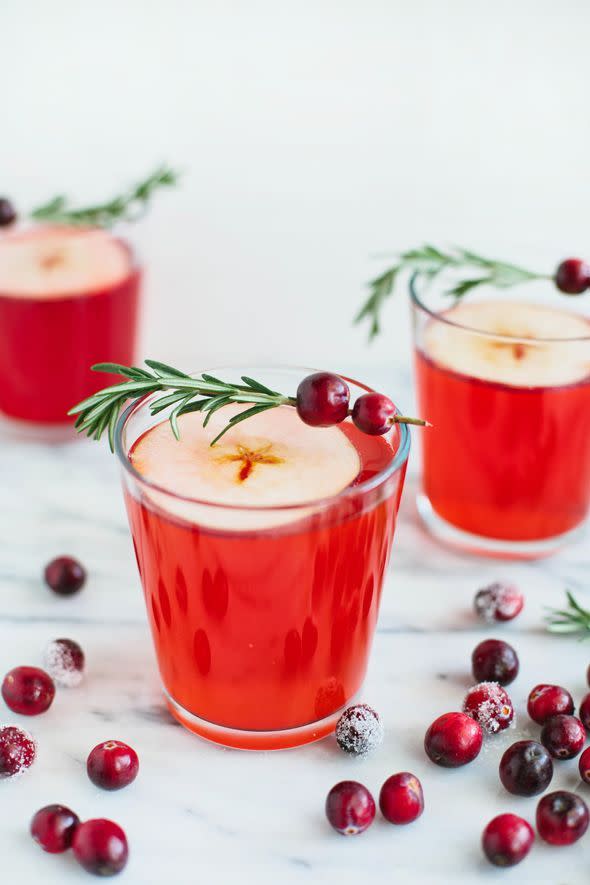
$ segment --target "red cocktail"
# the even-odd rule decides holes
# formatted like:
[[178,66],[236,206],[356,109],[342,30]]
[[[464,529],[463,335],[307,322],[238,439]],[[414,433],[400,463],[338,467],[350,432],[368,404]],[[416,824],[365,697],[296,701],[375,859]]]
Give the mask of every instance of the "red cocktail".
[[129,245],[102,230],[51,226],[0,235],[0,413],[26,421],[52,424],[66,422],[68,408],[104,385],[104,376],[98,377],[89,370],[93,363],[109,361],[132,364],[135,354],[140,274]]
[[[117,449],[122,462],[127,509],[162,680],[171,712],[188,728],[205,737],[232,746],[256,749],[289,747],[315,740],[330,732],[341,709],[358,691],[365,675],[410,447],[407,427],[398,425],[385,437],[366,436],[348,420],[334,428],[312,428],[302,423],[293,408],[284,405],[237,425],[212,449],[208,444],[227,419],[231,405],[214,414],[206,429],[199,413],[180,418],[180,442],[174,439],[168,422],[150,415],[146,400],[128,410],[119,426]],[[293,388],[305,373],[252,371],[275,389]]]

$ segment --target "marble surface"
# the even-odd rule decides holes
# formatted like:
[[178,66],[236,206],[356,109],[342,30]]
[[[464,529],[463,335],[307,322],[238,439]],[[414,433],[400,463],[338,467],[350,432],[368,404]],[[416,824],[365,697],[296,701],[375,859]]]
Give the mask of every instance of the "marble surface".
[[[530,563],[506,563],[463,556],[437,546],[420,528],[414,506],[417,460],[414,452],[384,594],[380,619],[363,698],[380,710],[387,728],[383,746],[363,762],[343,756],[332,739],[298,750],[269,754],[248,754],[207,744],[177,726],[164,709],[119,487],[118,468],[106,448],[83,440],[48,444],[19,438],[5,427],[0,429],[2,506],[0,516],[0,674],[19,664],[37,664],[47,641],[63,635],[79,640],[88,655],[88,676],[81,688],[60,691],[50,712],[33,720],[11,714],[0,701],[0,720],[28,726],[39,741],[38,763],[20,779],[0,783],[0,849],[2,881],[16,885],[42,881],[47,885],[90,881],[70,855],[46,856],[30,840],[27,825],[36,808],[57,801],[71,806],[83,817],[110,817],[125,827],[130,843],[130,861],[119,881],[135,885],[245,882],[320,883],[472,883],[497,881],[572,885],[588,881],[589,834],[572,848],[555,849],[538,842],[526,862],[511,870],[496,870],[483,861],[479,844],[481,829],[495,814],[511,810],[533,820],[536,800],[511,797],[498,784],[497,765],[502,749],[518,737],[536,734],[524,713],[527,691],[540,680],[564,683],[579,700],[584,692],[590,646],[544,633],[543,606],[561,603],[565,586],[590,603],[588,584],[590,553],[586,539],[553,559]],[[521,673],[511,689],[519,723],[514,730],[487,743],[479,759],[462,770],[447,771],[430,764],[421,749],[425,729],[438,714],[458,708],[470,680],[469,657],[477,641],[496,634],[514,643],[521,657]],[[379,820],[361,837],[345,839],[330,831],[322,811],[327,790],[345,777],[361,780],[376,794],[389,773],[410,769],[423,780],[427,810],[419,821],[407,828],[394,828]],[[131,787],[114,795],[96,790],[83,770],[89,748],[111,737],[133,744],[141,758],[141,774]],[[469,610],[475,589],[500,576],[516,580],[527,594],[526,610],[514,624],[492,630],[477,623]],[[58,599],[45,588],[39,576],[46,560],[65,552],[78,556],[89,568],[88,586],[74,599]],[[590,789],[579,784],[576,761],[557,764],[553,787],[575,789],[590,799]],[[409,380],[403,373],[388,380],[402,393]]]

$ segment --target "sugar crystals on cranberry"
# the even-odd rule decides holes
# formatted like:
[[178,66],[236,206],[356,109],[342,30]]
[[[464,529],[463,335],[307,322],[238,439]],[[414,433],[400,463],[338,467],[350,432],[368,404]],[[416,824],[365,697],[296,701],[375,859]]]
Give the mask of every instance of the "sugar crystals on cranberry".
[[57,639],[48,643],[44,656],[44,664],[47,671],[58,685],[62,687],[76,687],[81,683],[84,674],[85,658],[84,652],[78,643],[69,639]]
[[374,709],[366,704],[357,704],[346,709],[342,714],[336,726],[335,734],[338,745],[345,752],[356,756],[364,755],[377,747],[383,741],[384,729],[380,717]]
[[34,739],[29,733],[18,727],[9,725],[0,727],[0,779],[4,779],[18,776],[32,765],[36,756],[36,745]]
[[509,621],[516,617],[521,611],[524,605],[524,597],[520,590],[514,584],[502,582],[495,582],[479,590],[476,594],[474,601],[474,607],[477,614],[488,623]]
[[484,682],[470,688],[465,698],[463,708],[464,712],[476,720],[487,734],[495,734],[502,730],[508,728],[513,719],[514,713],[512,702],[505,689],[496,682]]

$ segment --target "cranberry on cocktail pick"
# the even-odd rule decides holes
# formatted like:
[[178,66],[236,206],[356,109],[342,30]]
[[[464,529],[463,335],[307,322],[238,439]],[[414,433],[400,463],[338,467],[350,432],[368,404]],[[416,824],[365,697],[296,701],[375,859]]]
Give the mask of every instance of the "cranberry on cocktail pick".
[[414,775],[408,772],[402,772],[393,775],[386,780],[381,789],[379,799],[379,807],[386,820],[397,825],[404,825],[412,822],[420,816],[424,809],[424,798],[421,783]]
[[335,735],[338,745],[343,751],[352,755],[364,755],[377,747],[383,741],[384,729],[380,717],[374,709],[366,704],[357,704],[346,709],[342,714],[336,726]]
[[75,813],[65,806],[56,804],[44,807],[35,814],[31,822],[30,831],[34,840],[48,853],[62,853],[71,847],[75,830],[79,823],[79,819]]
[[571,715],[574,711],[574,704],[572,696],[567,690],[560,686],[548,684],[539,684],[533,688],[529,695],[527,703],[527,711],[532,720],[542,725],[552,716],[559,714],[566,714]]
[[296,406],[299,416],[304,423],[317,427],[325,427],[340,423],[347,417],[350,397],[350,390],[345,381],[337,375],[326,372],[318,372],[308,376],[301,381],[298,387],[296,397]]
[[544,841],[556,846],[570,845],[582,837],[588,828],[589,820],[588,809],[585,802],[576,794],[566,791],[560,790],[542,797],[537,806],[536,819],[538,833]]
[[476,720],[487,734],[495,734],[502,730],[508,728],[513,719],[514,713],[512,702],[505,689],[496,682],[484,682],[470,688],[464,700],[463,711]]
[[590,265],[581,259],[577,258],[570,258],[561,262],[558,267],[555,276],[555,284],[562,293],[575,295],[584,292],[590,285]]
[[563,714],[559,714],[549,718],[544,725],[541,732],[541,741],[554,758],[563,760],[573,758],[579,754],[586,740],[586,734],[583,724],[577,717]]
[[62,687],[76,687],[81,683],[84,674],[85,658],[83,650],[78,643],[69,639],[56,639],[47,644],[44,655],[44,664],[47,671],[58,685]]
[[36,756],[36,745],[32,736],[21,728],[7,725],[0,727],[0,779],[18,776],[32,765]]
[[392,401],[384,395],[375,392],[371,392],[357,397],[352,410],[352,419],[357,428],[368,435],[382,435],[392,428],[397,413],[397,409]]
[[489,639],[480,643],[474,650],[472,656],[472,668],[475,679],[479,682],[485,682],[490,681],[499,683],[503,686],[510,684],[517,676],[519,668],[519,661],[515,650],[507,643],[501,640]]
[[451,712],[441,716],[435,720],[426,732],[424,744],[425,750],[431,761],[443,767],[457,767],[467,764],[477,757],[481,749],[483,738],[483,731],[479,723],[465,713]]
[[21,666],[13,669],[4,678],[1,690],[4,701],[11,710],[22,715],[36,715],[46,712],[52,704],[55,694],[55,686],[50,676],[44,671],[39,668],[26,666]]
[[474,608],[479,617],[488,623],[509,621],[513,619],[522,611],[524,604],[524,597],[520,590],[513,584],[501,582],[495,582],[490,585],[479,590],[476,594],[474,601]]
[[96,746],[90,753],[87,760],[87,772],[90,779],[95,785],[103,789],[113,791],[127,786],[135,780],[139,770],[139,760],[136,752],[128,745],[120,741],[110,740]]
[[504,752],[499,765],[499,774],[501,782],[507,791],[515,795],[524,796],[532,796],[543,792],[551,782],[553,774],[553,764],[550,754],[544,746],[536,741],[528,740],[522,740],[513,744]]
[[344,781],[335,785],[330,791],[327,797],[325,809],[327,818],[332,827],[343,835],[354,835],[364,832],[374,820],[376,808],[374,800],[368,789],[363,785],[354,781]]
[[0,197],[0,227],[9,226],[15,222],[17,215],[13,205],[8,198]]
[[74,558],[66,556],[61,556],[51,561],[46,567],[44,573],[45,580],[48,586],[58,595],[69,596],[74,594],[80,590],[84,584],[86,579],[86,571],[82,565]]
[[121,872],[127,863],[128,857],[128,846],[125,834],[121,827],[112,821],[103,819],[92,819],[78,825],[75,829],[72,846],[75,858],[85,870],[99,876],[111,876]]
[[527,856],[534,842],[534,831],[527,821],[513,814],[501,814],[492,820],[485,829],[482,835],[482,848],[487,858],[493,865],[501,867],[509,867],[518,864]]

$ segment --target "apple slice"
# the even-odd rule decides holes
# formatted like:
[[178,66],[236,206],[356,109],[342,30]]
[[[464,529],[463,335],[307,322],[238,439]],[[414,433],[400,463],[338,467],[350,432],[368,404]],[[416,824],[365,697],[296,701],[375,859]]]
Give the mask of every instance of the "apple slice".
[[103,230],[51,226],[35,228],[31,230],[0,237],[0,294],[15,297],[52,299],[98,292],[120,283],[129,275],[131,268],[131,256],[124,244]]
[[[431,320],[424,331],[423,349],[428,357],[438,364],[468,376],[518,387],[546,387],[573,384],[590,377],[590,322],[582,316],[568,311],[525,302],[492,300],[479,302],[461,302],[442,315],[447,322]],[[495,340],[470,330],[474,330],[504,337]],[[570,339],[561,344],[541,339]],[[530,339],[539,339],[533,344]]]
[[159,493],[147,486],[144,491],[158,508],[198,524],[218,528],[243,530],[265,528],[298,519],[313,511],[313,506],[294,512],[285,511],[227,510],[223,508],[267,508],[306,504],[341,492],[356,478],[360,469],[360,457],[355,447],[338,427],[314,428],[302,423],[293,407],[283,406],[256,415],[232,429],[212,448],[210,443],[232,415],[244,410],[244,405],[226,407],[214,413],[207,427],[203,427],[203,414],[191,413],[179,418],[180,440],[176,440],[167,421],[160,423],[139,438],[129,454],[130,463],[145,478],[173,493],[202,502],[209,502],[225,507],[207,507]]

